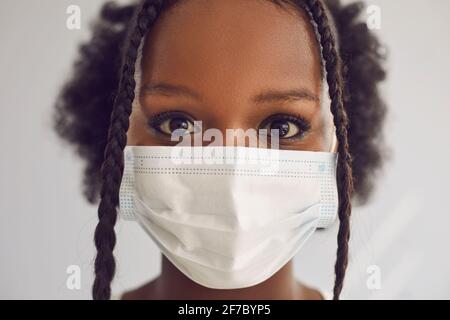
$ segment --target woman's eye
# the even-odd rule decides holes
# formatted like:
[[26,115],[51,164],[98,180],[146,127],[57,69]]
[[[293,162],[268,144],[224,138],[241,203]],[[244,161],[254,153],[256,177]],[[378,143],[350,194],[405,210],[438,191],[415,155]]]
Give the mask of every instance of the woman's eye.
[[270,136],[274,130],[278,131],[279,137],[281,139],[295,138],[297,137],[302,138],[310,129],[310,124],[306,120],[302,118],[297,116],[285,115],[277,115],[271,117],[263,122],[262,129],[266,129]]
[[178,112],[166,112],[157,115],[152,118],[148,121],[150,127],[154,129],[159,132],[169,136],[173,134],[177,130],[176,135],[188,135],[194,133],[195,129],[194,123],[189,116],[183,114]]

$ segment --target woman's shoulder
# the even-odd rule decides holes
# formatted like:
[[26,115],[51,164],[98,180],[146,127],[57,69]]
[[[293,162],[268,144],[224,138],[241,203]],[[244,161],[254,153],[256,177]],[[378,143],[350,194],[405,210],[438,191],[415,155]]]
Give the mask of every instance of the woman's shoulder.
[[325,290],[317,289],[322,298],[322,300],[333,300],[333,296],[332,292]]
[[156,293],[157,292],[156,287],[156,282],[157,278],[152,281],[143,285],[140,287],[127,291],[123,292],[122,294],[118,294],[112,295],[111,300],[155,300],[159,299],[159,298]]
[[299,294],[302,300],[332,300],[333,294],[329,291],[318,288],[315,288],[307,286],[306,285],[299,282],[297,282],[297,283],[299,287]]

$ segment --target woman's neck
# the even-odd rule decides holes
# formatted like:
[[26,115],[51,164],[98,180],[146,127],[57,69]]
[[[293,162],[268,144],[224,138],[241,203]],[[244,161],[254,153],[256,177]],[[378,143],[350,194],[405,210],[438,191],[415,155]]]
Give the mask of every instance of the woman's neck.
[[162,266],[160,276],[154,281],[155,289],[154,293],[161,299],[228,299],[232,300],[239,299],[265,299],[269,300],[280,299],[286,300],[311,298],[311,290],[297,283],[294,276],[292,260],[290,261],[271,277],[263,282],[251,287],[236,289],[211,289],[198,284],[186,276],[180,271],[162,254]]

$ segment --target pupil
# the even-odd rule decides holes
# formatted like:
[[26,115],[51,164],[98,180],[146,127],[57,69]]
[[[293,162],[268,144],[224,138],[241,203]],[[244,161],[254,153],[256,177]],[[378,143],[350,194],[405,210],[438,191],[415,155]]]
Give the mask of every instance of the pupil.
[[187,130],[189,126],[189,123],[184,119],[180,118],[176,118],[172,120],[171,121],[169,126],[171,131],[172,132],[178,129],[182,129]]
[[288,122],[286,121],[280,120],[276,120],[278,121],[274,121],[271,125],[271,130],[278,130],[279,132],[279,136],[282,137],[286,135],[289,131],[290,127]]

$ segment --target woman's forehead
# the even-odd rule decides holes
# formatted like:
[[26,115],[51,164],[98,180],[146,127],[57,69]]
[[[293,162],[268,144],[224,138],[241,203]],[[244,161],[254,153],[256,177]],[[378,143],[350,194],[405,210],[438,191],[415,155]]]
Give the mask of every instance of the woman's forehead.
[[[319,51],[314,31],[305,14],[292,7],[280,7],[267,0],[185,0],[178,3],[160,16],[151,32],[147,37],[144,48],[142,68],[144,81],[175,81],[179,83],[195,83],[207,86],[213,82],[220,87],[233,88],[267,81],[273,84],[291,82],[300,82],[305,86],[316,86],[320,78],[320,65]],[[315,91],[315,87],[308,88]]]

